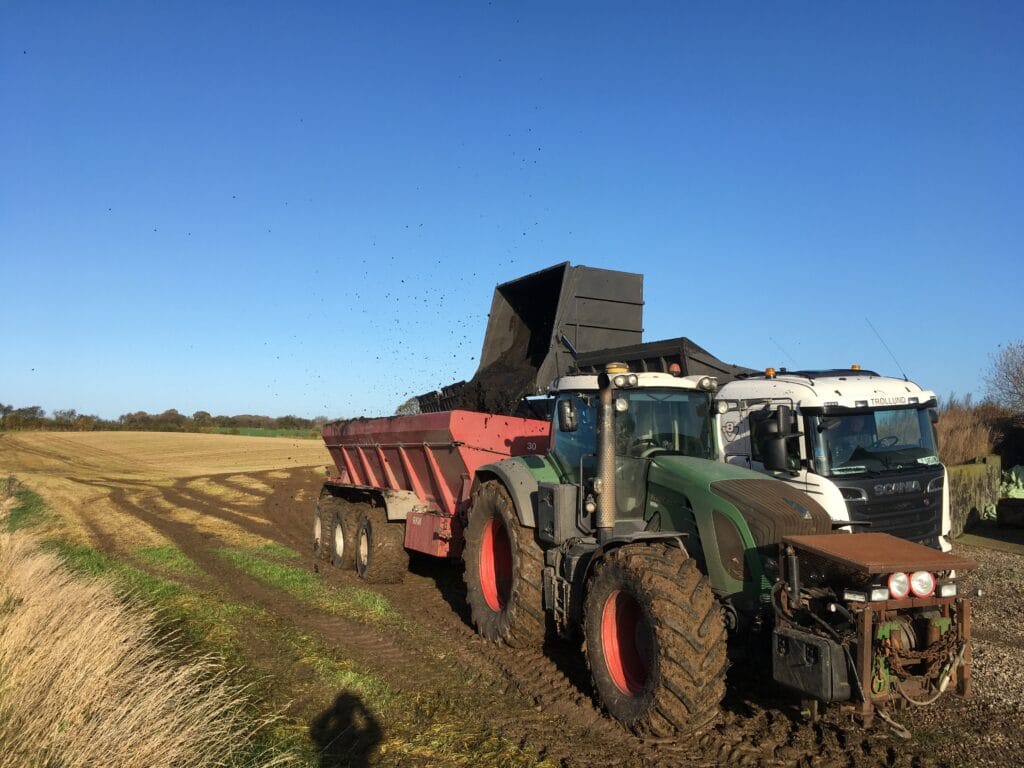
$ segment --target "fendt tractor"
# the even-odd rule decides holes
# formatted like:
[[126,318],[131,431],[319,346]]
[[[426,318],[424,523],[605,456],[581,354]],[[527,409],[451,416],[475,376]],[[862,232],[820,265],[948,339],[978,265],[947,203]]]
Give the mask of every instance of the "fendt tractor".
[[[614,362],[597,371],[559,369],[549,352],[569,348],[581,359],[589,323],[626,344],[639,342],[636,318],[623,315],[617,326],[602,320],[601,302],[623,304],[620,289],[640,276],[562,265],[538,275],[558,300],[553,310],[525,300],[533,275],[498,287],[481,359],[490,361],[467,386],[450,388],[444,397],[479,396],[473,386],[498,381],[494,366],[533,395],[529,374],[554,368],[557,376],[549,389],[549,420],[455,409],[404,416],[331,422],[322,432],[338,472],[324,484],[314,515],[314,547],[321,557],[370,581],[399,581],[406,571],[410,551],[463,561],[471,618],[482,637],[517,647],[540,646],[548,631],[582,641],[597,695],[607,712],[638,734],[668,738],[698,731],[714,719],[724,692],[728,660],[759,650],[776,682],[813,706],[840,702],[867,723],[877,711],[903,702],[932,703],[951,685],[962,695],[970,694],[970,602],[954,576],[975,567],[970,561],[881,532],[843,533],[815,498],[772,477],[720,461],[714,418],[715,376],[689,372],[633,372]],[[791,434],[793,410],[780,404],[774,411],[774,433]]]

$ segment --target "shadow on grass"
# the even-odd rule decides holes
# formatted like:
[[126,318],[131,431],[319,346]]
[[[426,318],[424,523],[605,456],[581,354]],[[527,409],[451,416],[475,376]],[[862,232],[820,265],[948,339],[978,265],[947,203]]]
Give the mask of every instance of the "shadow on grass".
[[337,696],[332,706],[316,717],[310,724],[310,738],[317,747],[319,768],[366,768],[369,764],[369,759],[383,737],[380,725],[358,696],[348,692],[343,692]]

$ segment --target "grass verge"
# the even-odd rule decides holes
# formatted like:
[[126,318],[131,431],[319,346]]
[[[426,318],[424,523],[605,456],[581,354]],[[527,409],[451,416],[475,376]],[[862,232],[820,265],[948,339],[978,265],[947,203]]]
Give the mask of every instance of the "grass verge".
[[0,495],[14,499],[14,504],[8,513],[4,526],[8,532],[13,532],[34,527],[45,521],[46,505],[40,496],[29,489],[21,486],[12,478],[7,478],[4,482],[4,488],[0,490]]
[[400,616],[384,596],[376,592],[358,587],[330,587],[318,575],[301,567],[285,564],[276,560],[276,552],[268,554],[265,548],[253,549],[221,548],[217,553],[231,563],[234,567],[268,585],[286,592],[311,607],[367,623],[400,624]]
[[[19,768],[30,765],[82,768],[99,765],[199,768],[213,765],[252,768],[295,763],[289,755],[264,749],[261,733],[269,721],[255,716],[244,691],[230,682],[222,667],[209,657],[168,658],[161,651],[161,631],[152,613],[122,600],[107,581],[72,573],[55,554],[41,551],[35,538],[23,532],[0,534],[0,673],[0,768]],[[84,559],[78,551],[78,561],[94,569],[101,558]]]

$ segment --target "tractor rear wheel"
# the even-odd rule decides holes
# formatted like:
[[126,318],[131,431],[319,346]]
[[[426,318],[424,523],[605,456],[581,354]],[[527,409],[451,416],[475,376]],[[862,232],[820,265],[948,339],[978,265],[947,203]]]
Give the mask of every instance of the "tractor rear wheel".
[[403,581],[409,565],[409,556],[404,547],[404,524],[396,522],[388,522],[384,510],[364,504],[355,532],[355,564],[358,575],[366,581],[373,583],[397,583]]
[[585,648],[594,686],[608,713],[639,735],[663,738],[696,733],[714,721],[725,690],[726,636],[721,610],[706,579],[691,558],[673,544],[628,545],[612,551],[594,569],[585,603]]
[[546,627],[542,596],[543,551],[537,543],[532,529],[520,525],[513,503],[504,485],[497,481],[488,481],[479,486],[474,493],[465,536],[464,561],[465,565],[464,576],[472,619],[479,633],[488,640],[504,643],[512,647],[539,646],[543,641]]

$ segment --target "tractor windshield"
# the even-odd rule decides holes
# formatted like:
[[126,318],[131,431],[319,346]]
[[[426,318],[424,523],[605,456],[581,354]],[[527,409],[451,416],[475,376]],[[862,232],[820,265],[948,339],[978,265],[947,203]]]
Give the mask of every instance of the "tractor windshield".
[[707,459],[714,458],[709,395],[705,392],[671,389],[616,390],[616,453],[621,456],[638,458],[666,452]]
[[885,409],[840,415],[810,416],[811,435],[814,445],[815,467],[820,474],[833,476],[893,472],[939,463],[934,430],[928,409]]

